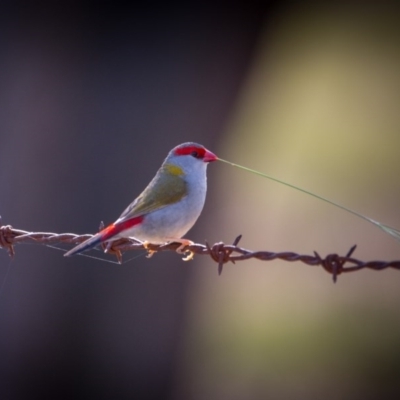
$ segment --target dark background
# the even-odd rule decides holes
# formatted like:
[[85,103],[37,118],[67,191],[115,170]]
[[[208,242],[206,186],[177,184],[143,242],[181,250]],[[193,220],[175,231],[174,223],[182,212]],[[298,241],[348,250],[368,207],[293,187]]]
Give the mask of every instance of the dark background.
[[[267,173],[321,195],[389,225],[399,228],[400,65],[399,14],[394,2],[316,2],[300,3],[255,1],[134,4],[80,1],[48,2],[16,1],[2,3],[0,10],[0,214],[4,224],[31,231],[94,233],[101,222],[112,223],[149,182],[172,147],[187,140],[200,142],[221,157]],[[125,254],[122,266],[82,256],[65,259],[62,251],[35,244],[17,246],[14,261],[0,248],[0,400],[39,399],[274,399],[399,398],[400,334],[398,271],[361,271],[340,276],[336,286],[321,268],[295,263],[249,261],[226,265],[220,278],[214,262],[203,256],[185,264],[178,255],[167,251],[148,259],[133,252]],[[399,244],[371,224],[315,199],[218,162],[208,166],[209,187],[204,212],[187,237],[197,242],[231,241],[243,233],[242,247],[258,250],[333,253],[344,254],[357,243],[356,257],[366,261],[399,259]],[[91,251],[89,256],[104,257],[100,251]]]
[[[84,233],[96,231],[101,220],[112,222],[151,179],[169,150],[178,143],[195,140],[213,150],[217,144],[250,61],[261,26],[275,17],[277,11],[274,3],[246,1],[222,4],[198,3],[152,3],[148,7],[110,2],[16,2],[3,5],[0,18],[0,212],[3,222],[25,230]],[[10,263],[4,250],[0,253],[1,279],[5,282],[0,297],[0,395],[2,399],[47,398],[68,399],[135,398],[164,399],[173,398],[177,369],[176,356],[184,325],[186,298],[192,272],[173,254],[161,254],[148,261],[144,256],[121,267],[81,257],[64,259],[61,252],[35,245],[17,247],[15,259]],[[191,237],[200,241],[205,239],[194,230]]]

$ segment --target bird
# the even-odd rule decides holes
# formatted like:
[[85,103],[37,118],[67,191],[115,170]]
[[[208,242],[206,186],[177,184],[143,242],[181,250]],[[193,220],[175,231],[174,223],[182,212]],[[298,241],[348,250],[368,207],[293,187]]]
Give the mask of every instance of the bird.
[[[146,249],[149,243],[162,244],[172,242],[181,243],[176,251],[184,254],[183,248],[194,243],[189,240],[182,238],[194,225],[201,213],[205,202],[207,187],[207,167],[208,163],[218,160],[217,156],[202,145],[194,142],[186,142],[175,147],[170,151],[154,177],[140,195],[127,207],[116,221],[109,225],[93,236],[65,253],[64,256],[70,256],[78,254],[102,244],[109,251],[113,241],[122,238],[133,238],[142,243]],[[184,260],[193,258],[193,253],[189,251],[189,255]],[[148,256],[153,255],[154,251],[148,249]]]

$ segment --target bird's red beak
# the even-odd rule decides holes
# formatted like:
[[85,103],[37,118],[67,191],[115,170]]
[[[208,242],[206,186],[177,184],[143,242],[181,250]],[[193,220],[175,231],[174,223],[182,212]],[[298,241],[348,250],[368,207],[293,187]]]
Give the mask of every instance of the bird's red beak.
[[213,153],[208,150],[206,150],[204,155],[203,157],[203,161],[206,162],[210,162],[217,161],[218,159],[218,157]]

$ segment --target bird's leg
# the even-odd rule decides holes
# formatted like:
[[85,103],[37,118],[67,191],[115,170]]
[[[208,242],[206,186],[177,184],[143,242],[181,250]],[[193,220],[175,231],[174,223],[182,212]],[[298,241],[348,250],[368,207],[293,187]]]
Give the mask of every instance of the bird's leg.
[[176,250],[177,253],[186,255],[183,259],[183,261],[188,261],[193,259],[194,257],[194,252],[189,250],[182,250],[187,246],[189,246],[194,244],[195,243],[187,239],[172,239],[171,241],[175,242],[180,243],[180,245]]
[[173,242],[180,243],[180,245],[176,250],[176,252],[182,254],[184,253],[183,249],[187,246],[193,245],[195,243],[187,239],[173,239]]
[[[167,242],[168,243],[175,242],[180,244],[176,250],[176,252],[180,254],[184,254],[186,256],[182,259],[185,261],[188,261],[194,258],[194,254],[192,251],[188,250],[182,250],[187,246],[189,246],[194,244],[195,243],[187,239],[166,238]],[[152,250],[148,248],[148,245],[152,243],[151,242],[145,241],[141,243],[143,244],[143,246],[147,251],[148,252],[147,257],[148,258],[152,257],[154,253],[158,252],[156,251],[158,250]]]
[[146,249],[147,253],[146,257],[149,258],[151,258],[154,254],[154,253],[158,252],[156,250],[152,250],[148,248],[149,244],[151,244],[151,242],[147,241],[143,241],[145,242],[141,242],[141,243],[145,249]]

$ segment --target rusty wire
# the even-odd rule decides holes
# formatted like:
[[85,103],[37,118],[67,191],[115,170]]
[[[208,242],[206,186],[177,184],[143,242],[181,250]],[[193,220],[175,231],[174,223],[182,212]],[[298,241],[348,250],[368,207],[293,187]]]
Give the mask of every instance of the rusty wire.
[[[237,246],[241,238],[240,234],[230,246],[220,241],[211,246],[206,241],[205,245],[195,243],[185,247],[184,252],[202,255],[209,255],[218,265],[218,273],[221,274],[225,263],[247,260],[253,258],[264,261],[269,261],[277,259],[291,262],[299,261],[312,266],[320,266],[332,276],[335,283],[339,274],[356,271],[366,268],[379,271],[389,268],[400,270],[400,261],[374,261],[364,262],[351,257],[357,245],[352,246],[344,257],[337,254],[330,254],[322,258],[315,250],[313,255],[302,255],[292,252],[251,251]],[[0,247],[6,249],[12,258],[15,254],[14,245],[21,243],[53,244],[57,243],[78,244],[91,237],[91,234],[80,235],[69,233],[30,232],[13,228],[9,225],[0,226]],[[121,264],[122,253],[131,250],[145,250],[144,245],[129,239],[120,239],[113,242],[111,247],[107,249],[108,253],[115,255]],[[172,242],[163,245],[149,244],[145,248],[151,254],[155,252],[176,250],[181,244]]]

